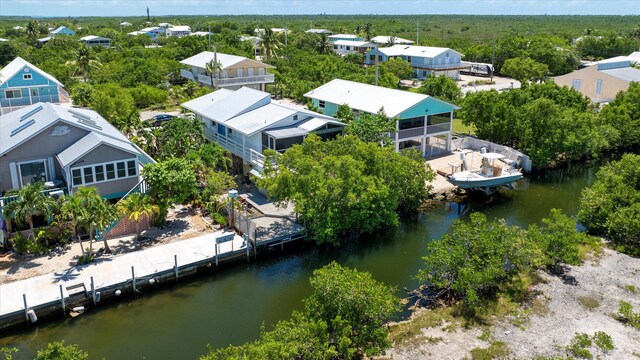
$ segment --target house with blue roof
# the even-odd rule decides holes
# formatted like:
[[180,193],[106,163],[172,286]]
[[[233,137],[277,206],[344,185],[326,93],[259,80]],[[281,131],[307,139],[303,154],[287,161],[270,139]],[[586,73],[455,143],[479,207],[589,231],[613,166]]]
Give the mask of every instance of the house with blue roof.
[[204,134],[207,139],[218,144],[229,151],[236,158],[242,159],[244,173],[260,176],[264,163],[263,151],[269,149],[283,152],[295,144],[301,144],[310,133],[314,133],[324,139],[331,139],[342,133],[345,124],[332,117],[301,108],[279,103],[271,98],[271,94],[248,87],[242,87],[237,90],[221,89],[182,104],[181,106],[195,114],[195,118],[204,124]]
[[50,30],[49,34],[52,38],[53,37],[60,35],[75,35],[76,33],[74,30],[70,29],[65,26],[61,26],[51,31]]
[[313,102],[314,106],[330,116],[336,113],[340,105],[346,104],[352,111],[356,118],[362,113],[377,114],[381,109],[388,117],[396,118],[396,132],[392,135],[396,151],[411,149],[417,149],[425,156],[433,156],[451,151],[451,133],[453,114],[459,107],[428,95],[387,88],[356,82],[339,79],[335,79],[305,94]]
[[66,91],[62,88],[65,86],[52,76],[22,58],[18,57],[0,71],[0,115],[10,112],[19,108],[40,102],[48,102],[52,103],[69,102],[69,97]]

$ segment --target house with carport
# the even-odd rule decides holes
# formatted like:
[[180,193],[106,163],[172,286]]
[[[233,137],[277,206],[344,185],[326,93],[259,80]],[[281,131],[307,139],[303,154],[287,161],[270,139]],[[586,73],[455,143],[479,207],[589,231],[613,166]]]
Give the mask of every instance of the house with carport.
[[339,79],[335,79],[303,95],[312,100],[314,106],[326,114],[332,116],[337,112],[339,106],[345,104],[351,109],[357,119],[361,113],[377,114],[381,109],[388,117],[397,118],[396,125],[396,132],[391,135],[394,141],[396,151],[411,149],[417,149],[426,157],[445,153],[451,151],[451,130],[454,111],[461,108],[428,95],[399,90]]
[[216,143],[229,151],[235,159],[242,159],[243,173],[260,176],[264,163],[263,151],[269,149],[282,152],[294,145],[302,143],[305,137],[313,133],[324,139],[331,139],[342,133],[345,124],[332,117],[298,107],[279,103],[271,98],[269,93],[243,86],[239,90],[221,89],[182,104],[183,108],[194,113],[196,119],[204,124],[204,134],[208,140]]
[[372,49],[365,54],[365,65],[373,65],[387,61],[390,59],[401,59],[407,61],[413,69],[415,78],[422,79],[432,74],[437,76],[441,75],[445,75],[455,80],[459,80],[460,70],[469,69],[470,65],[462,62],[463,54],[449,48],[420,46],[406,45],[392,45],[394,46],[376,48]]

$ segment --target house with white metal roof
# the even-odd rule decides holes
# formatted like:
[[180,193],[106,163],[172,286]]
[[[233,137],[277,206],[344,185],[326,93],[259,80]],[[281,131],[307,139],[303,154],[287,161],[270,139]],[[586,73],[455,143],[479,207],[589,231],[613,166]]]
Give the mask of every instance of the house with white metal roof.
[[371,42],[381,45],[391,44],[394,45],[413,45],[414,41],[393,36],[376,36],[371,39]]
[[74,35],[76,34],[74,30],[70,29],[65,26],[61,26],[49,32],[50,37],[54,37],[60,35]]
[[376,65],[376,55],[378,63],[383,62],[393,58],[399,58],[410,63],[414,71],[414,76],[420,79],[422,79],[432,74],[437,76],[441,75],[445,75],[454,79],[459,79],[459,71],[471,67],[462,61],[463,54],[449,48],[403,45],[393,45],[395,46],[372,49],[365,55],[365,65]]
[[337,111],[339,106],[345,104],[351,108],[356,118],[362,113],[377,114],[381,109],[388,117],[397,118],[396,125],[397,130],[393,135],[396,151],[413,148],[418,149],[425,156],[430,156],[450,151],[451,145],[451,129],[454,111],[461,108],[431,96],[339,79],[335,79],[305,94],[306,97],[312,100],[313,104],[327,115],[334,115]]
[[19,108],[39,102],[50,102],[54,103],[65,102],[69,102],[69,96],[63,88],[65,86],[52,76],[22,58],[18,57],[0,70],[0,114],[8,113]]
[[591,99],[593,102],[606,103],[614,100],[618,92],[627,90],[631,82],[640,82],[640,70],[631,66],[632,62],[628,57],[617,57],[597,62],[590,66],[572,72],[567,74],[552,78],[560,86],[566,86],[575,89]]
[[45,182],[46,187],[59,189],[64,193],[72,193],[82,186],[95,186],[101,196],[109,199],[122,197],[140,181],[140,169],[145,164],[155,162],[146,153],[130,141],[112,125],[95,111],[48,103],[37,103],[4,115],[0,116],[0,195],[12,189],[18,189],[28,184],[38,181]]
[[334,42],[340,40],[358,41],[362,41],[366,40],[356,35],[350,34],[334,34],[336,35],[331,35],[327,37],[330,41]]
[[310,30],[306,30],[305,33],[309,33],[322,34],[332,35],[333,33],[333,32],[327,29],[308,29]]
[[7,42],[8,40],[9,39],[1,38],[0,37],[0,42]]
[[110,46],[110,39],[103,37],[91,35],[89,35],[79,39],[79,41],[83,43],[85,46],[90,47],[97,46],[101,46],[105,48],[109,48]]
[[[260,90],[266,90],[266,84],[274,82],[274,74],[267,74],[267,70],[274,67],[252,59],[240,56],[205,51],[180,61],[181,64],[188,66],[188,68],[181,71],[181,75],[187,79],[218,88],[224,88],[235,90],[245,86]],[[206,70],[207,64],[213,61],[219,63],[223,71],[219,71],[214,75],[208,74]]]
[[341,56],[345,56],[351,54],[365,54],[369,50],[376,47],[376,44],[366,41],[341,40],[333,41],[333,51],[337,54]]
[[175,26],[171,26],[167,27],[165,33],[167,37],[171,37],[173,36],[178,37],[182,37],[187,36],[191,34],[191,28],[188,26],[181,26],[173,25]]
[[325,139],[330,139],[342,133],[342,129],[345,125],[332,117],[304,109],[278,103],[271,99],[271,94],[247,87],[243,87],[237,90],[221,89],[193,100],[183,103],[182,107],[194,113],[196,119],[203,122],[206,138],[218,144],[229,151],[235,156],[243,160],[245,174],[250,173],[259,176],[264,163],[263,151],[267,148],[281,152],[296,144],[302,143],[305,137],[310,133],[314,133]]
[[153,39],[157,38],[157,37],[165,34],[166,29],[163,27],[148,27],[136,31],[130,32],[129,31],[128,35],[133,36],[141,35],[145,35],[149,36]]

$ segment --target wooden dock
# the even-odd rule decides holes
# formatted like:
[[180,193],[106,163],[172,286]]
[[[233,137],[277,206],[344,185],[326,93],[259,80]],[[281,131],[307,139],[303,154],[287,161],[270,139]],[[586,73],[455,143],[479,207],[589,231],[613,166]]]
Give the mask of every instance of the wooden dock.
[[53,315],[64,316],[75,306],[96,306],[101,302],[114,298],[120,298],[137,294],[144,290],[194,274],[201,270],[215,267],[224,262],[241,259],[250,259],[254,246],[235,233],[220,231],[197,237],[123,255],[101,263],[68,268],[64,270],[16,282],[0,285],[0,330],[32,322],[34,314],[38,319]]

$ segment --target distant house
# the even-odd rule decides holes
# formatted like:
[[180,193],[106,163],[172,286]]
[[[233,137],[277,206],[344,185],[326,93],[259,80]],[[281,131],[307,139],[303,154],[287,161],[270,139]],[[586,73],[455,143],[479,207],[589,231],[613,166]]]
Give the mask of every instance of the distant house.
[[158,25],[159,27],[168,28],[173,26],[172,24],[168,23],[159,23]]
[[126,22],[122,22],[118,25],[125,27],[128,26],[132,26],[132,23],[128,22],[124,21]]
[[18,57],[4,67],[0,72],[0,114],[5,114],[29,105],[40,102],[49,102],[53,103],[64,102],[69,102],[68,94],[64,91],[63,86],[58,80],[20,57]]
[[49,35],[50,37],[54,37],[60,35],[75,35],[76,33],[75,31],[68,28],[64,26],[61,26],[51,31],[50,30]]
[[43,46],[52,39],[54,38],[50,37],[44,37],[46,38],[41,38],[37,40],[37,47],[41,47]]
[[392,36],[377,36],[373,38],[372,37],[371,42],[381,45],[385,45],[390,43],[393,42],[393,44],[412,45],[414,44],[414,41],[409,40],[398,37]]
[[328,115],[334,115],[340,105],[345,104],[350,107],[357,118],[362,113],[376,114],[382,109],[389,118],[397,117],[396,131],[392,136],[394,140],[396,151],[408,149],[418,149],[425,157],[451,151],[451,129],[454,110],[460,109],[459,107],[427,95],[392,89],[350,81],[339,79],[335,79],[303,95],[312,100],[315,106]]
[[307,33],[323,34],[332,35],[333,33],[332,31],[325,29],[310,29],[305,31]]
[[166,34],[165,33],[166,29],[162,27],[146,27],[148,28],[144,28],[137,31],[129,32],[128,35],[134,36],[141,35],[145,35],[149,36],[153,39],[157,38],[158,36]]
[[11,29],[15,30],[24,30],[25,28],[21,26],[16,26]]
[[6,42],[9,40],[2,38],[0,38],[0,42]]
[[334,42],[339,40],[358,41],[362,41],[366,39],[361,38],[356,35],[350,34],[334,34],[336,35],[331,35],[327,37],[330,41]]
[[212,35],[214,34],[207,31],[195,31],[197,32],[190,33],[189,36],[205,36]]
[[274,82],[274,74],[267,74],[267,69],[273,68],[273,66],[254,60],[239,56],[220,53],[216,55],[212,52],[205,51],[179,62],[191,68],[181,70],[181,75],[186,78],[207,85],[211,87],[212,83],[211,77],[206,70],[207,63],[210,63],[216,57],[222,68],[222,72],[213,77],[213,86],[221,88],[226,88],[234,90],[239,88],[245,86],[260,90],[266,90],[266,84]]
[[376,47],[375,43],[364,41],[338,40],[333,42],[332,46],[335,53],[341,56],[345,56],[351,54],[365,54],[369,50]]
[[83,43],[86,47],[100,46],[107,48],[111,47],[110,46],[110,39],[103,37],[91,35],[83,37],[78,40]]
[[270,149],[282,152],[295,144],[302,143],[307,134],[314,133],[325,139],[333,138],[342,132],[344,124],[329,116],[303,109],[277,103],[271,99],[271,94],[246,87],[235,90],[221,89],[182,104],[182,107],[195,113],[196,119],[203,122],[207,139],[216,143],[231,152],[234,156],[242,159],[244,175],[249,173],[260,176],[264,162],[263,150]]
[[178,37],[182,37],[187,36],[191,34],[191,28],[188,26],[171,26],[167,28],[166,29],[165,33],[167,37],[171,37],[173,36]]
[[101,196],[110,199],[122,197],[140,181],[140,170],[143,165],[154,161],[150,157],[123,135],[116,128],[94,111],[47,103],[37,103],[16,111],[0,116],[0,194],[12,189],[17,189],[36,181],[43,181],[47,187],[61,189],[61,193],[72,193],[82,186],[95,186]]
[[462,62],[463,54],[449,48],[405,45],[393,45],[395,46],[374,49],[370,50],[365,57],[365,65],[374,65],[378,56],[378,62],[384,62],[393,58],[399,58],[403,60],[408,61],[414,70],[414,76],[420,79],[422,79],[431,74],[437,75],[445,75],[454,79],[458,80],[460,70],[466,69],[470,66]]
[[625,57],[620,57],[601,61],[582,69],[563,75],[552,78],[560,86],[565,86],[575,89],[591,99],[595,102],[609,102],[614,100],[617,93],[621,91],[627,90],[631,82],[640,82],[640,70],[631,67],[632,61]]

